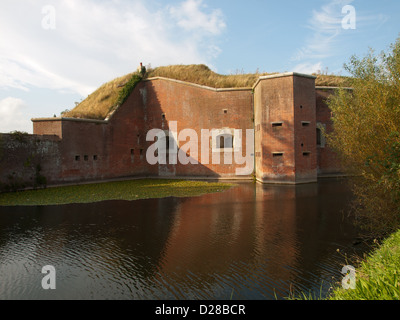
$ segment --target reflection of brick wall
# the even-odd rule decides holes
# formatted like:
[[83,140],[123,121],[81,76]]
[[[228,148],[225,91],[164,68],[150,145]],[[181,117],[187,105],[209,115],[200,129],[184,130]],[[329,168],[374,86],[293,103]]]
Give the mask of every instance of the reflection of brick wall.
[[[317,123],[325,124],[331,131],[330,112],[323,100],[333,91],[325,90],[315,90],[314,77],[290,73],[266,77],[262,77],[253,88],[233,89],[213,89],[169,79],[159,78],[150,79],[139,83],[127,101],[105,121],[74,119],[35,119],[33,123],[34,134],[55,136],[28,136],[28,141],[41,140],[45,145],[47,140],[50,148],[41,150],[49,183],[60,182],[72,182],[136,176],[141,177],[151,176],[182,177],[214,177],[237,178],[236,170],[246,165],[224,164],[224,152],[213,147],[209,137],[205,142],[209,144],[208,153],[208,163],[192,164],[185,165],[181,164],[151,165],[146,161],[146,151],[154,142],[146,142],[146,136],[150,129],[160,129],[168,132],[170,123],[176,121],[178,133],[185,129],[193,129],[199,137],[197,154],[190,150],[190,156],[201,162],[202,158],[201,147],[202,129],[217,129],[225,133],[232,133],[234,129],[243,129],[242,154],[246,155],[246,129],[255,129],[255,154],[247,154],[249,162],[253,163],[255,157],[257,179],[264,182],[279,182],[292,183],[317,181],[317,163],[319,174],[339,172],[334,155],[328,147],[320,148],[316,146],[316,129]],[[18,170],[12,165],[14,157],[23,158],[30,153],[35,153],[37,146],[33,144],[27,144],[17,149],[8,149],[7,154],[1,161],[2,169],[1,181],[4,182],[8,173]],[[213,151],[221,155],[221,164],[212,164]],[[235,140],[232,152],[238,147],[239,142]],[[181,148],[188,140],[177,142]]]

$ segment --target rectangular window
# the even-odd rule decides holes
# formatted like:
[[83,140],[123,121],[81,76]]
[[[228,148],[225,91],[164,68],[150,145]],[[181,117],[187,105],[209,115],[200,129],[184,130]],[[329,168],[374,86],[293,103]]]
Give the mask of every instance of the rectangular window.
[[88,161],[89,159],[88,155],[84,155],[84,161]]
[[282,157],[284,153],[282,152],[274,152],[272,153],[273,157]]
[[272,127],[282,127],[283,126],[283,122],[273,122],[272,125]]
[[93,158],[94,161],[97,161],[98,160],[98,156],[96,155],[94,155]]
[[78,155],[75,156],[75,161],[80,161],[80,156]]
[[303,127],[307,127],[310,126],[310,122],[308,121],[302,121],[302,125]]
[[233,139],[234,137],[230,134],[222,134],[218,136],[217,137],[217,148],[222,149],[229,149],[233,148]]
[[143,160],[144,156],[144,149],[140,149],[140,159]]
[[311,152],[303,152],[303,156],[310,156]]

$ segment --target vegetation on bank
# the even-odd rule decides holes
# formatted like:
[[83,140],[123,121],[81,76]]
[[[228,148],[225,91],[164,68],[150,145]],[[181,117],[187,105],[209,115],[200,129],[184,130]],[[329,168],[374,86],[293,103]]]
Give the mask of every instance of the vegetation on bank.
[[64,117],[79,118],[103,120],[120,105],[124,103],[138,83],[141,81],[142,77],[138,72],[134,73],[131,73],[113,80],[103,85],[76,106],[73,110],[64,112],[62,115]]
[[329,98],[328,104],[333,113],[334,131],[327,136],[330,145],[342,159],[344,167],[356,177],[352,181],[355,198],[352,211],[358,224],[369,238],[387,239],[356,268],[356,289],[345,289],[340,286],[335,289],[328,299],[335,300],[385,300],[400,299],[400,139],[400,38],[391,47],[388,53],[383,52],[378,56],[371,50],[365,58],[352,57],[349,64],[345,65],[346,70],[352,74],[351,83],[352,91],[340,90]]
[[353,212],[359,224],[370,237],[382,237],[400,229],[400,37],[388,53],[383,52],[378,56],[371,50],[369,54],[363,58],[352,57],[349,64],[345,65],[346,70],[353,75],[351,82],[352,91],[340,90],[329,98],[328,104],[333,114],[332,120],[334,129],[332,133],[328,134],[328,143],[342,159],[344,167],[352,174],[359,177],[353,180],[353,188],[356,195]]
[[[228,75],[223,75],[213,72],[207,65],[171,65],[159,67],[153,69],[149,68],[145,73],[134,72],[118,78],[104,84],[80,103],[71,111],[66,111],[61,115],[64,117],[81,118],[103,120],[119,105],[126,101],[121,96],[127,98],[141,78],[163,77],[183,81],[215,88],[229,88],[252,87],[260,76],[275,74],[256,71],[256,72],[247,74],[238,72]],[[317,86],[325,86],[344,87],[350,85],[349,78],[319,73],[315,74]]]
[[[384,239],[381,245],[355,266],[355,289],[344,289],[340,283],[326,299],[331,300],[400,300],[400,294],[400,37],[388,53],[382,52],[379,56],[375,55],[372,49],[366,57],[360,59],[354,55],[344,68],[352,75],[351,82],[352,91],[338,89],[336,94],[331,96],[327,102],[332,112],[333,132],[327,134],[328,143],[341,158],[343,165],[355,178],[351,180],[355,197],[352,213],[365,236],[371,239]],[[289,299],[313,300],[319,298],[309,294],[303,293],[297,296],[290,295]]]
[[124,200],[128,201],[152,198],[177,197],[188,197],[197,196],[208,193],[222,192],[231,188],[234,184],[201,181],[163,180],[144,179],[138,180],[121,181],[58,187],[36,190],[21,191],[12,193],[4,193],[0,194],[0,206],[33,206],[58,205],[78,203],[91,203],[109,200]]
[[340,286],[335,289],[328,299],[331,300],[400,300],[400,229],[388,238],[360,264],[360,266],[356,267],[355,279],[356,289],[345,289]]

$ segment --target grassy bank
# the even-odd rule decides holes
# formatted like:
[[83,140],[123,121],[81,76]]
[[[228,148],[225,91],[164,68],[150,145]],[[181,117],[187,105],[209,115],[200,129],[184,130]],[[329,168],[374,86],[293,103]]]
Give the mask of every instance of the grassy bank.
[[90,203],[108,200],[125,200],[129,201],[141,199],[171,197],[185,197],[196,196],[204,194],[224,191],[232,187],[232,184],[200,181],[164,180],[156,180],[149,179],[143,180],[122,181],[72,186],[67,186],[36,190],[0,194],[0,206],[25,206],[48,205],[56,205],[78,203]]
[[[229,88],[252,87],[260,76],[273,74],[275,73],[257,72],[246,74],[240,73],[224,75],[213,72],[207,65],[171,65],[169,66],[163,66],[148,70],[146,78],[158,77],[162,77],[184,81],[215,88]],[[130,73],[104,84],[77,105],[74,109],[67,112],[61,116],[66,117],[94,119],[104,120],[109,114],[122,101],[118,101],[120,93],[124,91],[134,73]],[[333,86],[337,87],[344,86],[348,86],[350,82],[348,77],[329,75],[315,74],[316,78],[316,86]]]
[[333,300],[400,300],[400,229],[388,238],[374,251],[356,268],[356,288],[345,290],[341,287],[334,290],[332,294],[328,299]]

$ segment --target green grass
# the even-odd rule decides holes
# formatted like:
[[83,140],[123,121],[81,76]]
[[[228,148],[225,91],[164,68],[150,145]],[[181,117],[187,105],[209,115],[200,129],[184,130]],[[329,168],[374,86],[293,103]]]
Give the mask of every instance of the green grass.
[[345,290],[341,287],[335,289],[329,299],[332,300],[400,300],[400,230],[388,238],[373,252],[366,258],[356,270],[356,288]]
[[129,201],[141,199],[171,197],[186,197],[197,196],[208,193],[221,192],[231,188],[234,184],[197,181],[169,180],[157,180],[147,179],[145,180],[140,180],[122,181],[71,186],[57,187],[45,189],[24,191],[12,193],[6,193],[0,194],[0,206],[36,206],[57,205],[77,203],[91,203],[109,200],[125,200]]

